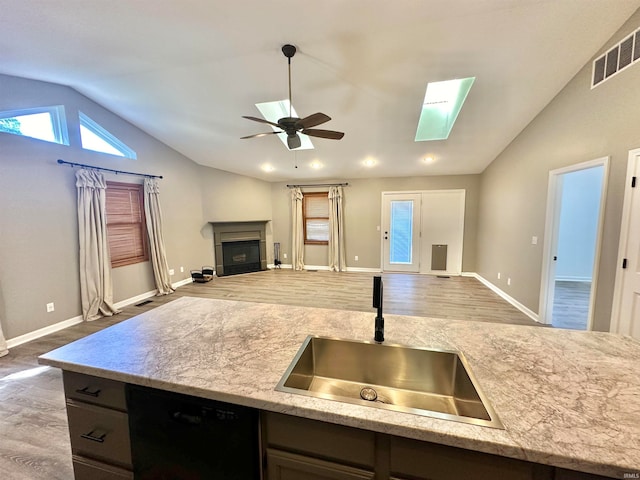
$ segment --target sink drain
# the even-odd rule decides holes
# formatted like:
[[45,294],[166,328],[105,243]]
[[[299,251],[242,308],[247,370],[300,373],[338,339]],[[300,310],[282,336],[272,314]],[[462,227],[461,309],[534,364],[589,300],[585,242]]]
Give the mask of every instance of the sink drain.
[[374,389],[369,387],[364,387],[360,392],[360,397],[365,400],[368,401],[375,401],[378,397],[377,393]]

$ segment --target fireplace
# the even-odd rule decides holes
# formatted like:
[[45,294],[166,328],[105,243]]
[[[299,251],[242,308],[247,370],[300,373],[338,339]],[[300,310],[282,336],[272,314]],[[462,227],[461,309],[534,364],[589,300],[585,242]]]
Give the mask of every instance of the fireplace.
[[229,275],[259,271],[261,270],[260,259],[260,244],[259,240],[249,240],[247,241],[239,241],[222,243],[223,264],[224,274]]
[[266,244],[266,221],[253,221],[251,222],[212,222],[214,238],[214,245],[216,269],[217,276],[222,276],[259,271],[267,269]]

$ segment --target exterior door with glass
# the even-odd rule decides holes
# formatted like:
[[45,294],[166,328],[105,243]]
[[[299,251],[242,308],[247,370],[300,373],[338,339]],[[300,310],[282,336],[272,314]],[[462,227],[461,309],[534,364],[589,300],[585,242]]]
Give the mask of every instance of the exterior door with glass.
[[421,201],[422,195],[418,193],[383,193],[382,224],[383,254],[383,271],[388,272],[420,272],[420,235]]

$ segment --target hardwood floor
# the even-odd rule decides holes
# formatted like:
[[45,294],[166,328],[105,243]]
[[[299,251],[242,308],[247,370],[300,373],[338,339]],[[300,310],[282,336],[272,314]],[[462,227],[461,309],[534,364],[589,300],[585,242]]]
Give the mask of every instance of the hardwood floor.
[[591,286],[591,282],[562,281],[556,281],[555,284],[552,320],[553,327],[560,328],[583,330],[587,330]]
[[[150,298],[151,302],[142,306],[127,306],[120,315],[77,325],[11,349],[9,355],[0,359],[0,478],[11,480],[72,480],[73,474],[61,374],[59,370],[37,365],[37,356],[48,351],[149,310],[182,296],[191,296],[292,305],[300,305],[358,311],[371,311],[373,320],[372,295],[372,273],[341,273],[304,271],[300,273],[284,269],[218,278],[204,284],[191,284],[181,287],[172,295]],[[475,321],[538,325],[473,278],[465,277],[441,278],[423,275],[384,274],[384,311],[388,314],[427,316]]]

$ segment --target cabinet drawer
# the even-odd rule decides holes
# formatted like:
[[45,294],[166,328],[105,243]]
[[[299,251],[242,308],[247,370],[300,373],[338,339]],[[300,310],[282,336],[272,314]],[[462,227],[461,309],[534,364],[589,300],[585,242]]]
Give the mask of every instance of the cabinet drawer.
[[448,480],[454,478],[472,478],[476,480],[493,480],[504,477],[506,471],[510,480],[553,480],[553,468],[514,459],[457,448],[395,437],[391,437],[390,446],[390,470],[394,478],[400,478],[404,477],[435,480]]
[[275,450],[267,449],[267,480],[373,480],[375,476],[373,472],[342,465],[305,456],[292,454]]
[[375,463],[375,436],[373,432],[286,415],[267,412],[262,414],[266,443],[270,447],[300,453],[309,454],[319,458],[338,461],[357,466],[373,468]]
[[83,374],[73,372],[63,371],[63,377],[65,396],[68,398],[106,407],[126,411],[126,401],[124,383]]
[[72,450],[76,454],[117,464],[127,467],[131,467],[131,453],[128,422],[128,417],[125,413],[73,401],[67,399],[67,409]]
[[73,456],[73,465],[75,477],[75,480],[134,480],[133,472],[122,469],[85,458]]

